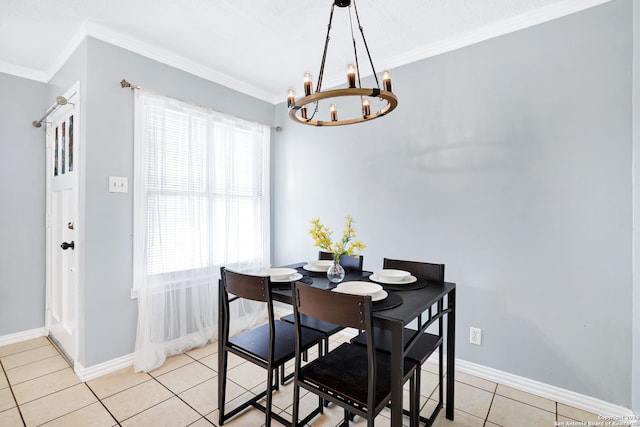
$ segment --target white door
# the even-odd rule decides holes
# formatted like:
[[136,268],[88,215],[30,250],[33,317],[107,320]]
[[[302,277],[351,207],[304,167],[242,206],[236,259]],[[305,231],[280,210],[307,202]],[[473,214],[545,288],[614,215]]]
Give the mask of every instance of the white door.
[[46,327],[50,337],[71,363],[75,362],[77,354],[78,300],[78,276],[79,228],[78,190],[79,186],[79,162],[78,149],[81,142],[79,136],[79,102],[78,83],[63,96],[69,101],[66,105],[59,106],[47,119],[46,148],[47,154],[46,237],[47,280]]

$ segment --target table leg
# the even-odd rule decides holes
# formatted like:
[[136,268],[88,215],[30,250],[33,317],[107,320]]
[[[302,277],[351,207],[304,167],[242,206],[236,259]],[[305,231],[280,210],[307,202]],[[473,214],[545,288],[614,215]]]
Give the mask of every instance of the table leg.
[[403,374],[404,370],[403,365],[404,356],[403,358],[404,342],[403,337],[404,329],[400,323],[393,322],[390,329],[391,335],[391,370],[390,374],[391,384],[391,427],[402,427],[403,411]]
[[450,311],[447,316],[447,337],[446,341],[447,355],[447,376],[446,407],[446,418],[450,420],[454,420],[454,396],[455,374],[455,329],[456,291],[454,287],[449,293],[447,297],[448,308]]

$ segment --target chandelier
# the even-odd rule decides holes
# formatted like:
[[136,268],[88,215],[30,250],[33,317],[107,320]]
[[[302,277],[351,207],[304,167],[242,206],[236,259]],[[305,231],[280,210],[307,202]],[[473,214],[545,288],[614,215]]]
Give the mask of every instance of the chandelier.
[[[304,96],[296,101],[294,89],[289,89],[287,101],[290,118],[299,123],[316,126],[332,126],[358,123],[382,117],[396,108],[397,104],[397,97],[392,93],[391,76],[388,70],[383,73],[383,86],[381,90],[378,78],[367,44],[359,18],[355,0],[334,0],[332,5],[322,59],[315,92],[312,91],[312,83],[311,74],[307,72],[304,77]],[[322,82],[334,11],[335,6],[348,9],[349,15],[349,21],[354,54],[354,63],[347,66],[347,87],[337,89],[322,91]],[[376,87],[372,88],[362,88],[361,82],[357,48],[354,33],[354,22],[351,12],[352,3],[358,28],[362,37],[362,41],[375,79]],[[337,99],[343,100],[343,105],[338,109]]]

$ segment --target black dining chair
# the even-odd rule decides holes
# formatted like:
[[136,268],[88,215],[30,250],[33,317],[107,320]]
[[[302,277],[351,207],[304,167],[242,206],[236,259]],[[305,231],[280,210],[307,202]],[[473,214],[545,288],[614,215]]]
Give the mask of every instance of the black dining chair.
[[[403,334],[405,349],[408,345],[412,346],[405,357],[418,366],[416,373],[416,388],[420,391],[421,375],[421,367],[437,348],[439,352],[439,400],[435,409],[429,418],[419,417],[429,427],[434,421],[442,407],[443,397],[443,318],[444,311],[441,300],[434,311],[433,307],[428,310],[428,321],[423,323],[422,314],[418,316],[416,330],[406,328]],[[383,263],[383,269],[397,269],[407,271],[417,278],[422,280],[438,282],[443,282],[445,275],[445,265],[432,263],[400,260],[384,258]],[[391,347],[391,337],[388,332],[374,327],[375,342],[378,349],[390,351]],[[367,342],[366,333],[361,333],[353,339],[352,343],[364,346]],[[425,332],[426,328],[436,321],[438,322],[438,335]]]
[[[339,263],[345,270],[345,271],[349,270],[353,271],[362,272],[363,270],[363,255],[341,255]],[[319,251],[318,258],[320,260],[333,260],[333,253],[324,251]]]
[[[289,427],[291,422],[272,412],[272,392],[279,388],[277,371],[284,368],[284,364],[295,357],[296,331],[294,325],[274,319],[271,283],[269,276],[257,276],[234,272],[222,267],[219,288],[219,342],[218,359],[219,363],[218,386],[219,426],[248,407],[252,406],[264,412],[266,419],[266,426],[270,426],[272,418]],[[265,390],[228,412],[225,411],[226,386],[228,353],[232,353],[267,370],[267,379]],[[229,338],[230,322],[230,303],[239,299],[266,302],[268,322]],[[305,351],[317,344],[319,348],[324,336],[319,332],[302,327],[298,333],[299,347]],[[264,406],[258,402],[266,396],[266,402]]]
[[[305,315],[301,315],[301,321],[302,325],[320,332],[324,334],[325,338],[323,343],[324,353],[328,352],[329,346],[329,337],[344,329],[343,327],[332,323],[326,322]],[[356,271],[362,272],[363,264],[363,256],[359,255],[358,257],[354,256],[342,255],[339,263],[346,269],[347,268]],[[318,258],[320,260],[333,260],[333,253],[323,251],[319,251]],[[282,320],[294,324],[294,318],[293,313],[279,318]],[[283,369],[282,374],[281,382],[285,384],[285,375]]]
[[[390,361],[390,353],[376,349],[373,327],[373,311],[371,297],[333,292],[329,290],[314,288],[297,282],[293,284],[293,301],[296,332],[296,351],[294,379],[293,419],[294,425],[305,425],[322,410],[315,409],[304,419],[299,422],[299,406],[300,388],[310,391],[326,401],[332,402],[344,409],[344,423],[347,424],[352,414],[366,418],[368,426],[373,426],[374,419],[390,400],[391,396]],[[367,345],[363,346],[355,344],[345,343],[303,366],[301,362],[301,355],[304,350],[303,332],[304,328],[299,320],[302,314],[332,323],[367,331]],[[410,381],[410,412],[413,416],[411,425],[416,426],[419,409],[418,402],[419,390],[415,388],[414,375],[416,368],[415,363],[405,358],[402,382]]]

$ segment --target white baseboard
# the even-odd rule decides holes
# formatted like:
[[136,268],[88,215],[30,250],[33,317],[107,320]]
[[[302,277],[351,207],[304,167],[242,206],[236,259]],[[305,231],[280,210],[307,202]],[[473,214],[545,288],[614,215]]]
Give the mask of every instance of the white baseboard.
[[[603,416],[634,416],[633,411],[618,405],[558,387],[460,359],[456,359],[456,370],[523,391],[554,401]],[[75,363],[74,371],[81,381],[86,381],[132,366],[134,357],[133,353],[103,363],[85,368],[79,362]],[[30,330],[7,335],[0,337],[0,346],[45,336],[45,328],[37,328]],[[291,313],[290,308],[274,305],[274,315],[279,318]],[[350,329],[345,329],[341,333],[349,337],[354,337],[357,331]],[[436,352],[428,360],[433,363],[438,364],[438,353]]]
[[32,339],[41,337],[46,336],[46,332],[44,327],[29,330],[16,333],[0,336],[0,346],[10,345],[15,343]]
[[[633,416],[633,411],[618,405],[548,384],[495,369],[456,358],[456,370],[529,393],[563,404],[603,416]],[[438,364],[438,355],[436,351],[428,360],[431,362]]]
[[134,353],[127,355],[85,368],[78,361],[74,365],[74,371],[81,381],[85,382],[99,377],[128,367],[133,365]]

